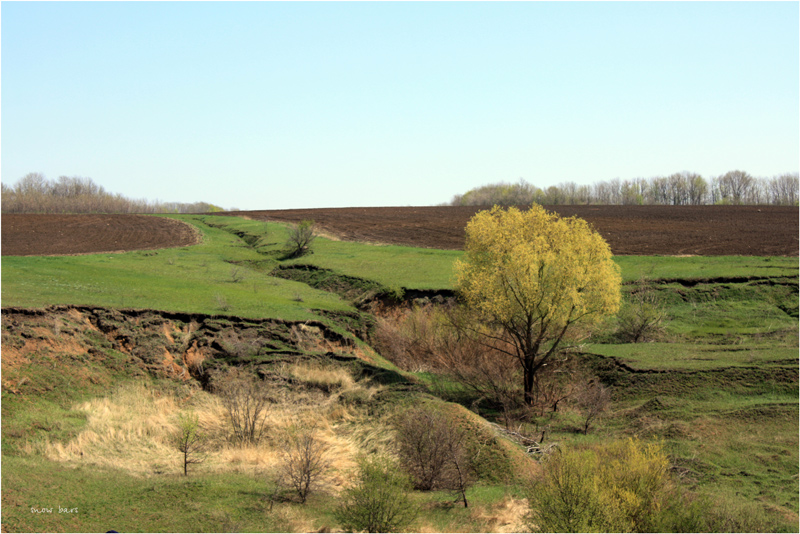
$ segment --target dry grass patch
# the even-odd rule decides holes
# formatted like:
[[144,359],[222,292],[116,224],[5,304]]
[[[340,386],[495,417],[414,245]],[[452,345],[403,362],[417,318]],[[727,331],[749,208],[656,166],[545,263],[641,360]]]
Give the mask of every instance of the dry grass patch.
[[493,505],[485,507],[475,507],[474,516],[487,526],[487,530],[491,532],[504,533],[524,532],[526,528],[524,519],[529,510],[527,499],[516,499],[510,496],[506,496],[503,500]]
[[300,363],[291,365],[285,367],[284,371],[289,377],[320,388],[329,390],[340,389],[351,389],[356,387],[356,382],[351,375],[345,368],[329,365]]
[[352,419],[354,407],[368,403],[383,387],[379,385],[371,385],[364,381],[356,381],[347,369],[333,365],[321,363],[299,363],[290,365],[285,365],[281,368],[280,373],[299,385],[304,386],[305,392],[295,392],[293,401],[298,404],[314,410],[324,412],[327,419],[331,421],[347,421]]
[[[181,454],[171,441],[178,429],[178,414],[191,410],[198,415],[200,426],[210,441],[206,459],[194,471],[217,472],[234,472],[270,476],[276,472],[289,439],[289,429],[314,428],[315,438],[327,446],[330,468],[328,485],[335,494],[346,485],[357,465],[355,460],[371,440],[354,439],[349,428],[365,424],[364,418],[357,415],[356,408],[342,400],[349,395],[361,395],[368,399],[380,388],[355,381],[344,369],[304,364],[298,364],[281,370],[298,382],[317,385],[312,391],[305,388],[282,389],[272,402],[265,407],[265,436],[258,444],[240,444],[229,441],[231,430],[227,413],[219,397],[198,389],[183,389],[181,394],[164,390],[142,383],[132,383],[121,386],[112,394],[76,405],[73,409],[87,413],[87,425],[76,437],[66,443],[46,442],[29,452],[40,452],[50,459],[66,463],[90,465],[124,470],[136,476],[145,476],[182,472]],[[328,393],[321,393],[320,387],[327,389]]]
[[207,468],[217,471],[232,471],[264,477],[270,479],[276,478],[282,466],[283,454],[289,440],[289,433],[292,428],[314,428],[315,438],[325,445],[327,449],[326,455],[330,469],[325,479],[326,490],[337,493],[349,483],[350,475],[357,467],[355,459],[362,453],[357,443],[349,439],[334,426],[322,415],[307,411],[303,413],[289,414],[277,404],[268,415],[268,425],[270,429],[266,438],[259,445],[224,443],[207,462]]
[[270,512],[276,524],[282,525],[283,532],[304,532],[308,533],[315,532],[329,532],[330,529],[321,528],[315,524],[315,520],[309,517],[305,508],[286,503],[288,504],[279,504]]
[[293,342],[300,350],[310,353],[327,353],[331,352],[350,355],[370,363],[375,363],[376,360],[374,351],[367,345],[359,343],[354,343],[347,339],[334,340],[327,338],[320,327],[303,323],[292,325],[290,333]]
[[46,457],[58,461],[124,469],[132,474],[141,476],[171,471],[177,468],[180,462],[180,454],[170,442],[171,437],[177,432],[177,414],[184,409],[194,409],[199,416],[201,425],[211,433],[217,433],[222,424],[221,415],[210,395],[201,391],[182,399],[170,393],[162,392],[139,382],[122,386],[110,396],[91,400],[77,405],[73,409],[86,412],[88,417],[86,427],[78,436],[66,443],[46,443],[43,451]]

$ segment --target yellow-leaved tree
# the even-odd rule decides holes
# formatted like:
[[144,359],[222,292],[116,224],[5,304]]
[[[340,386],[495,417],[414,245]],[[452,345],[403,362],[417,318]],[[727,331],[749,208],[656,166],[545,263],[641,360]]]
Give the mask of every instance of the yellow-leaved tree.
[[525,212],[513,207],[505,210],[495,206],[492,210],[478,212],[467,224],[464,259],[456,262],[456,288],[467,307],[478,313],[492,328],[481,330],[483,336],[508,343],[511,348],[507,352],[517,359],[522,368],[524,400],[527,405],[533,405],[536,374],[558,350],[570,327],[578,323],[593,323],[618,311],[621,298],[621,276],[607,243],[587,222],[576,217],[562,218],[535,204]]

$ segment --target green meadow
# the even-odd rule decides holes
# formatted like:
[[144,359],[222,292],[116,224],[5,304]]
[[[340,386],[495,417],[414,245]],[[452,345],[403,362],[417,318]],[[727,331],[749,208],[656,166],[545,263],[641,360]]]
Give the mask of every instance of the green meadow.
[[[451,289],[453,284],[452,264],[461,252],[397,246],[386,246],[337,241],[320,237],[313,242],[313,253],[296,259],[281,260],[288,232],[284,225],[230,217],[184,215],[175,217],[197,227],[204,237],[201,244],[180,248],[110,254],[48,257],[4,257],[2,261],[2,306],[39,307],[55,304],[72,304],[182,311],[201,313],[226,313],[247,317],[279,317],[289,319],[304,319],[314,316],[314,310],[352,310],[351,305],[326,292],[269,275],[278,265],[311,265],[340,274],[372,281],[396,294],[406,289]],[[740,277],[773,278],[798,276],[797,258],[620,256],[616,258],[625,281],[652,280],[709,280]]]
[[352,311],[352,306],[332,294],[315,290],[303,284],[268,276],[264,269],[265,261],[268,269],[274,263],[235,235],[203,223],[203,217],[186,216],[178,218],[196,226],[202,233],[203,243],[194,246],[148,251],[137,251],[124,253],[50,257],[4,257],[2,275],[2,307],[42,307],[54,304],[68,304],[164,310],[211,314],[223,313],[245,317],[269,317],[299,320],[318,318],[313,310]]
[[616,256],[615,261],[620,265],[624,281],[629,282],[641,279],[658,280],[682,280],[689,281],[716,280],[730,278],[770,278],[786,276],[797,277],[798,271],[798,258],[786,257],[726,256],[688,256],[684,257],[668,256]]

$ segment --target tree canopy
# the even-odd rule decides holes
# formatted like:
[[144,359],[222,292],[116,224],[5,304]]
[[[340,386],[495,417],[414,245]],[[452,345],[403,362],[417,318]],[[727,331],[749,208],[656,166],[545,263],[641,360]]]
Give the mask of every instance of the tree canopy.
[[456,288],[467,306],[477,312],[487,323],[496,328],[482,331],[482,335],[509,343],[523,370],[525,403],[532,405],[535,374],[559,349],[567,331],[577,323],[593,323],[618,311],[621,298],[621,276],[607,243],[587,222],[576,217],[562,218],[535,204],[525,212],[513,207],[506,210],[498,207],[478,213],[467,223],[465,257],[456,262]]
[[520,206],[535,203],[545,205],[580,205],[591,204],[614,205],[688,205],[733,204],[764,205],[797,205],[800,192],[800,177],[797,172],[787,173],[772,177],[754,177],[743,171],[735,170],[722,175],[707,179],[696,173],[685,171],[665,176],[621,180],[617,178],[592,184],[578,184],[574,182],[565,182],[542,189],[521,179],[516,183],[502,182],[480,186],[453,197],[450,204],[454,206]]
[[110,193],[90,178],[61,176],[56,180],[49,180],[40,173],[30,173],[23,177],[12,187],[2,183],[2,213],[202,213],[224,211],[221,207],[204,202],[187,203],[150,201],[129,199],[119,194]]

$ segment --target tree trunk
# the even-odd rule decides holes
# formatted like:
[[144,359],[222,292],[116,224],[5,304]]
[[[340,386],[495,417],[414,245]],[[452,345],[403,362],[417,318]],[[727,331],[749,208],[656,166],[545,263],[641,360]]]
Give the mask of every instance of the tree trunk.
[[532,369],[532,362],[525,361],[524,368],[524,386],[523,390],[524,394],[524,403],[528,406],[533,406],[534,402],[534,397],[533,393],[534,385],[534,373]]

